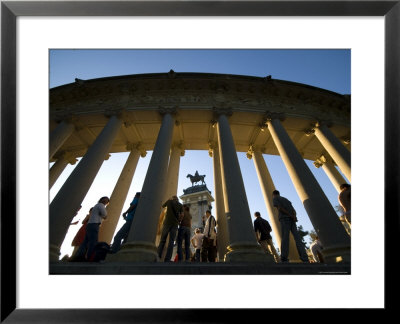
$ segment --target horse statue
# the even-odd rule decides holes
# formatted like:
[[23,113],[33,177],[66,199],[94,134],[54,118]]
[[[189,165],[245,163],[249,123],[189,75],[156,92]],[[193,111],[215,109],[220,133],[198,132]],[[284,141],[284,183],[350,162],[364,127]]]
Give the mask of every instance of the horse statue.
[[187,178],[190,178],[190,180],[192,184],[192,186],[196,183],[200,182],[201,180],[203,185],[204,183],[205,185],[204,179],[206,175],[199,175],[198,171],[196,169],[196,172],[194,176],[190,174],[187,175]]

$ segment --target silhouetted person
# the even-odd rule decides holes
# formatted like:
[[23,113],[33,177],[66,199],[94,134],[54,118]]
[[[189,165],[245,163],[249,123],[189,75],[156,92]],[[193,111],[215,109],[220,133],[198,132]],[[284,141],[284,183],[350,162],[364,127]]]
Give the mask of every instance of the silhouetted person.
[[183,213],[184,213],[183,217],[179,226],[177,240],[177,249],[178,261],[182,261],[183,259],[182,246],[183,241],[184,241],[185,247],[185,261],[188,262],[190,261],[190,257],[191,253],[190,248],[191,223],[192,216],[191,216],[189,207],[186,204],[183,208]]
[[125,211],[122,215],[126,222],[125,223],[119,230],[115,236],[111,248],[111,252],[114,253],[118,252],[120,248],[122,240],[126,241],[128,235],[131,227],[134,216],[139,200],[140,196],[140,192],[137,192],[127,211]]
[[204,235],[201,253],[201,262],[215,262],[217,254],[216,239],[216,230],[215,232],[216,222],[215,217],[211,215],[211,211],[207,210],[205,214],[206,218],[205,225],[203,233]]
[[291,203],[287,198],[280,196],[279,190],[274,190],[272,194],[273,196],[273,205],[278,209],[279,215],[279,219],[281,226],[281,262],[288,262],[289,246],[289,238],[290,232],[292,232],[300,258],[303,262],[307,263],[309,262],[307,254],[304,245],[300,236],[298,233],[296,225],[297,219],[296,212]]
[[340,204],[343,207],[344,211],[344,215],[346,220],[350,225],[351,223],[351,187],[349,184],[345,183],[339,186],[341,191],[338,196],[338,200]]
[[254,231],[255,229],[257,239],[261,246],[265,252],[270,254],[274,256],[275,262],[280,262],[280,258],[273,244],[272,239],[270,233],[272,229],[268,221],[262,218],[259,212],[255,212],[254,214],[256,218],[254,221]]
[[165,245],[168,234],[169,234],[169,242],[167,250],[165,257],[164,262],[171,262],[172,253],[173,249],[173,245],[178,227],[178,225],[181,220],[183,216],[183,209],[182,205],[179,201],[177,196],[174,195],[171,199],[167,200],[162,206],[163,208],[167,207],[167,211],[163,223],[161,233],[160,242],[158,248],[158,255],[161,260],[163,250]]

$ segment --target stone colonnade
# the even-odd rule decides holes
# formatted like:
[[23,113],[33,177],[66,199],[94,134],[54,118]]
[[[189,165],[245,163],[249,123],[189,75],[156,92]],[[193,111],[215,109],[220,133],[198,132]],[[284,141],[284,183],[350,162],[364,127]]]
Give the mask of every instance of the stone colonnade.
[[[232,113],[232,109],[214,109],[214,122],[217,129],[217,143],[210,143],[210,154],[213,158],[219,249],[220,260],[231,262],[243,262],[251,261],[273,263],[273,257],[264,253],[256,240],[240,168],[229,122],[229,118]],[[159,261],[155,244],[162,202],[177,191],[179,161],[184,148],[172,144],[176,113],[176,109],[161,109],[162,121],[151,159],[141,192],[140,200],[127,241],[118,253],[108,256],[107,261]],[[281,123],[282,115],[267,113],[264,123],[267,127],[315,229],[324,247],[323,253],[328,262],[350,261],[350,239],[325,195]],[[58,261],[60,248],[74,214],[82,202],[123,123],[123,114],[118,112],[109,115],[109,121],[59,191],[50,205],[50,261]],[[125,200],[140,156],[146,156],[138,143],[127,145],[130,154],[112,194],[110,203],[108,207],[109,217],[102,225],[100,235],[101,240],[111,242]],[[280,244],[280,226],[275,209],[272,205],[272,192],[275,188],[261,151],[251,149],[251,152],[269,215],[270,222],[278,242]],[[316,124],[315,135],[346,177],[350,180],[350,153],[324,124]],[[49,173],[56,179],[68,161],[77,161],[72,157],[56,152],[72,133],[70,124],[61,122],[51,135],[50,146],[55,149],[49,155],[59,157]],[[335,186],[344,179],[339,177],[331,161],[327,162],[324,168]],[[299,260],[291,237],[290,260]]]

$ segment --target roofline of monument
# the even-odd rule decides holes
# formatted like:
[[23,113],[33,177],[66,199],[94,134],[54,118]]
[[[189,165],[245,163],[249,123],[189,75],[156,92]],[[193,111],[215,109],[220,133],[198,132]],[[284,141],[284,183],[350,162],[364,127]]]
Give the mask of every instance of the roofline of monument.
[[[246,75],[228,74],[213,73],[195,72],[173,72],[173,78],[171,76],[171,71],[164,73],[153,73],[135,74],[112,76],[90,79],[85,80],[79,79],[85,83],[89,83],[101,81],[131,79],[131,78],[146,79],[157,77],[159,78],[162,77],[166,79],[174,79],[181,77],[194,77],[198,76],[214,78],[220,78],[225,80],[230,79],[239,79],[246,80],[263,81],[267,80],[267,77],[250,76]],[[342,97],[351,96],[351,94],[341,94],[333,91],[302,83],[291,81],[276,79],[271,79],[271,81],[277,82],[290,85],[295,85],[300,86],[311,89],[318,90]],[[69,83],[51,88],[49,90],[60,89],[75,84],[76,82]]]
[[180,199],[183,199],[180,197],[185,197],[201,193],[204,194],[202,193],[206,193],[211,197],[211,199],[212,197],[214,202],[214,198],[212,196],[211,191],[207,189],[208,190],[199,191],[186,194],[185,193],[179,196]]

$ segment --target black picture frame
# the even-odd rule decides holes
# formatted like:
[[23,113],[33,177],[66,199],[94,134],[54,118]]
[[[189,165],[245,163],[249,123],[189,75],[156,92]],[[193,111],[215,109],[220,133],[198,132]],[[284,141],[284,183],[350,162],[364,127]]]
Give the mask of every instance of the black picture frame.
[[[399,178],[399,127],[400,89],[400,1],[285,1],[260,0],[262,1],[70,1],[1,1],[1,233],[1,322],[10,323],[78,323],[99,322],[104,323],[181,322],[185,323],[198,322],[225,322],[246,310],[216,309],[210,315],[210,310],[180,309],[95,309],[16,309],[16,161],[16,20],[18,16],[383,16],[385,20],[385,177],[385,260],[392,259],[397,256],[394,249],[395,244],[388,242],[394,237],[398,237],[399,227],[399,211],[400,197],[398,188]],[[398,282],[397,276],[389,273],[391,267],[385,263],[385,309],[390,309],[393,303],[390,298]],[[252,316],[263,316],[259,311],[252,310]]]

